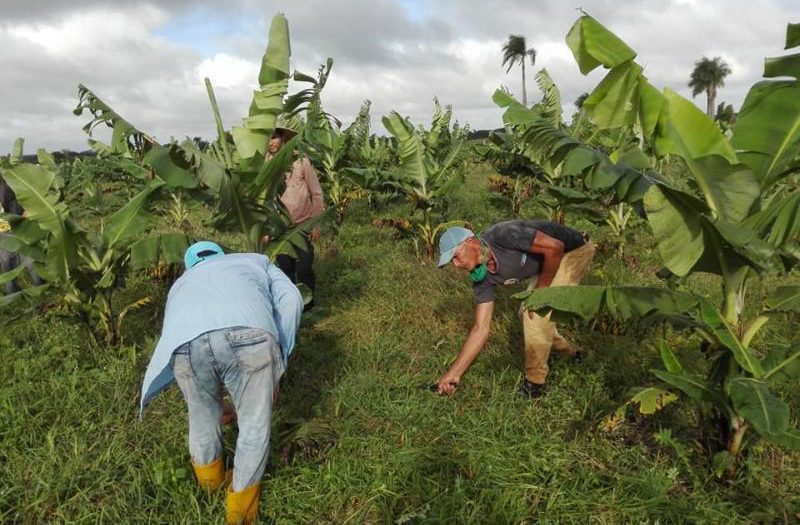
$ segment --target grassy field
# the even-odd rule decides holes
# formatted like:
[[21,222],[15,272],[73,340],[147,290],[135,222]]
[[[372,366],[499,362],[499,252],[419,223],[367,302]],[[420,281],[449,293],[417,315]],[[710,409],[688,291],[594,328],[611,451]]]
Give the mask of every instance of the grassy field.
[[[521,377],[522,336],[512,289],[500,293],[490,342],[453,397],[442,399],[425,389],[454,359],[472,322],[473,306],[467,276],[415,259],[411,241],[395,239],[393,230],[372,227],[375,214],[363,203],[356,204],[337,235],[327,231],[317,251],[318,307],[304,319],[297,346],[282,386],[281,398],[273,423],[272,454],[263,485],[260,522],[287,524],[458,524],[797,523],[800,519],[800,458],[765,444],[752,448],[736,480],[718,482],[697,443],[696,416],[690,404],[679,401],[652,418],[632,418],[614,432],[599,432],[597,424],[624,401],[627,389],[656,382],[648,370],[659,366],[651,331],[628,330],[606,323],[566,326],[564,332],[588,354],[580,364],[553,357],[547,396],[531,402],[514,394]],[[55,308],[28,312],[0,332],[0,354],[3,358],[0,415],[0,522],[5,524],[220,523],[225,512],[221,494],[206,496],[195,487],[188,461],[186,409],[176,387],[154,400],[141,423],[137,416],[140,382],[159,331],[167,285],[133,274],[120,300],[152,296],[152,305],[130,315],[121,347],[93,349],[79,323]],[[629,234],[627,260],[608,250],[598,256],[587,283],[654,282],[659,265],[651,237],[642,223]],[[508,215],[485,190],[487,172],[478,165],[453,201],[451,217],[467,219],[477,231]],[[797,335],[789,318],[764,331],[760,345],[785,344]],[[697,342],[678,332],[666,333],[684,359],[697,358]],[[795,385],[784,385],[780,392],[797,414],[800,397]],[[603,244],[609,244],[608,231],[577,222]],[[232,452],[236,433],[231,428],[225,433],[227,451]],[[527,218],[542,214],[533,203],[524,211]],[[714,282],[698,280],[692,285],[713,289]]]

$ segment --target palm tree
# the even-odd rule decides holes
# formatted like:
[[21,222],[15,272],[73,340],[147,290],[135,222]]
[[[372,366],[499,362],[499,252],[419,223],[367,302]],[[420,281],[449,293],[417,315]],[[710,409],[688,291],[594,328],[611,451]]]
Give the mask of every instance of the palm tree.
[[509,35],[508,40],[503,46],[503,66],[508,65],[507,74],[517,62],[521,65],[522,71],[522,83],[523,105],[527,107],[526,77],[525,72],[525,66],[526,58],[530,58],[531,65],[535,64],[536,52],[532,46],[529,50],[526,46],[526,40],[524,36],[518,35]]
[[717,89],[724,86],[724,78],[731,73],[730,67],[719,57],[715,57],[711,60],[704,56],[703,58],[695,63],[695,67],[691,75],[688,86],[692,88],[693,97],[704,91],[707,93],[707,114],[710,118],[714,118],[715,101],[717,93]]

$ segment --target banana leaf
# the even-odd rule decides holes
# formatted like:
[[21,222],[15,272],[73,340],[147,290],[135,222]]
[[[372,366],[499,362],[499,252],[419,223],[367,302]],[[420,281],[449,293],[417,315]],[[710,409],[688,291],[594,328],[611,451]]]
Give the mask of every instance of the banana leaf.
[[572,27],[566,37],[566,42],[573,54],[582,74],[586,75],[600,65],[610,69],[636,57],[636,53],[614,34],[592,17],[586,15],[579,18]]
[[429,167],[424,155],[424,147],[421,139],[409,121],[393,110],[390,115],[382,118],[383,125],[397,141],[397,152],[399,159],[399,172],[403,178],[414,182],[419,189],[425,190],[429,174]]
[[794,24],[790,23],[787,24],[786,39],[785,49],[790,49],[794,47],[800,46],[800,23],[796,23]]
[[748,167],[740,164],[733,149],[722,134],[718,126],[713,122],[694,104],[671,90],[666,89],[664,94],[667,103],[665,111],[661,115],[657,129],[656,148],[660,155],[675,154],[683,159],[697,184],[710,210],[721,219],[731,222],[739,222],[747,216],[760,196],[760,189],[756,177]]
[[652,318],[673,322],[680,326],[685,326],[688,320],[688,313],[697,307],[697,298],[687,293],[660,288],[627,286],[598,286],[585,285],[577,286],[550,287],[523,292],[513,295],[518,299],[522,299],[524,308],[543,314],[549,310],[554,310],[554,317],[578,317],[586,321],[602,314],[607,314],[615,318],[626,320],[641,320]]
[[[106,149],[107,153],[118,154],[129,158],[133,156],[143,154],[147,147],[158,145],[153,138],[139,130],[115,111],[84,85],[79,83],[78,89],[79,101],[73,112],[76,116],[82,115],[84,111],[88,111],[93,119],[82,128],[91,137],[96,126],[103,124],[112,128],[112,135],[110,147],[99,149]],[[99,144],[95,141],[90,140],[90,145]]]
[[147,224],[146,220],[143,216],[144,207],[152,193],[164,185],[163,181],[153,181],[143,190],[131,199],[127,204],[112,215],[105,223],[105,227],[102,235],[105,242],[106,249],[112,249],[119,243],[132,237],[137,235],[143,231]]
[[633,126],[638,116],[640,78],[642,74],[642,67],[632,61],[626,61],[612,69],[585,100],[582,106],[587,112],[599,129],[613,129]]
[[[760,182],[762,188],[769,188],[774,183],[791,174],[800,171],[800,106],[796,103],[800,96],[800,85],[797,81],[800,76],[800,54],[765,59],[764,77],[771,78],[785,76],[795,77],[794,81],[783,80],[765,81],[756,84],[749,90],[738,116],[732,142],[743,162],[750,166]],[[789,49],[798,45],[799,24],[788,24],[785,49]]]
[[760,361],[749,348],[743,345],[734,329],[726,322],[721,312],[705,298],[699,300],[699,318],[704,324],[710,333],[720,345],[730,350],[739,365],[745,370],[749,372],[757,379],[764,376],[765,372]]
[[687,275],[701,257],[706,245],[700,215],[708,210],[705,203],[688,194],[663,185],[653,185],[644,196],[644,204],[648,221],[656,239],[658,249],[665,266],[674,274],[680,276]]
[[240,167],[244,170],[258,170],[263,162],[269,138],[276,125],[278,116],[283,110],[283,99],[287,91],[290,74],[290,47],[288,21],[283,13],[279,13],[272,18],[269,34],[268,46],[263,56],[259,76],[260,90],[254,92],[248,115],[243,121],[242,127],[233,127],[231,131],[239,157]]
[[575,189],[561,186],[547,186],[547,192],[561,203],[566,204],[580,204],[595,201],[594,197]]
[[278,186],[283,180],[284,175],[290,167],[295,158],[295,150],[299,142],[299,137],[294,137],[289,141],[270,159],[262,164],[260,169],[253,181],[246,185],[244,189],[246,196],[252,199],[260,196],[266,199],[274,197]]
[[152,233],[141,238],[131,245],[131,266],[135,269],[142,269],[151,267],[161,262],[165,264],[176,264],[182,262],[184,254],[190,243],[189,239],[184,232],[168,232],[164,233]]
[[777,288],[774,292],[767,300],[767,309],[771,312],[783,312],[800,313],[800,286],[795,285],[791,286],[782,286]]
[[659,352],[662,361],[668,373],[679,374],[684,373],[684,368],[678,359],[671,347],[663,339],[660,343]]
[[60,281],[68,278],[70,265],[77,258],[77,244],[74,236],[75,228],[69,228],[67,223],[69,211],[64,203],[59,201],[59,194],[55,187],[56,173],[39,166],[23,163],[2,172],[5,179],[26,211],[25,224],[35,223],[38,229],[49,233],[46,257],[48,261],[46,268],[37,267],[37,271],[48,281]]
[[[587,188],[611,196],[613,201],[633,203],[641,201],[647,191],[654,182],[661,181],[661,177],[651,170],[636,169],[625,163],[625,156],[621,152],[618,162],[613,162],[605,153],[573,137],[565,130],[553,125],[536,107],[526,108],[508,94],[498,90],[494,96],[495,103],[507,109],[503,115],[504,123],[518,131],[518,138],[522,153],[536,164],[543,165],[548,164],[554,168],[560,165],[562,175],[571,176],[581,176]],[[642,159],[632,156],[633,160],[640,165]]]
[[21,163],[23,160],[24,140],[21,136],[15,139],[12,149],[8,159],[9,166],[14,166]]
[[797,451],[800,450],[800,432],[796,429],[787,429],[786,431],[780,434],[768,434],[762,435],[767,439],[772,442],[791,450]]
[[266,247],[266,254],[270,259],[275,260],[278,255],[285,254],[293,257],[297,256],[297,249],[308,250],[307,234],[313,229],[326,217],[329,211],[326,211],[321,214],[305,221],[287,230],[279,237],[269,242]]
[[44,284],[42,285],[26,288],[11,294],[0,296],[0,308],[5,307],[23,298],[38,298],[45,292],[51,288],[51,284]]
[[184,188],[194,188],[198,186],[198,179],[192,174],[188,164],[176,151],[177,147],[172,145],[166,147],[162,146],[155,147],[149,150],[143,159],[143,163],[150,166],[155,172],[158,177],[171,187]]
[[800,260],[800,248],[798,248],[798,240],[800,240],[800,192],[787,195],[776,194],[763,206],[762,210],[749,216],[743,224],[758,232],[763,239],[773,247],[781,251],[784,256],[796,260]]
[[776,182],[800,170],[800,105],[796,104],[800,96],[800,84],[796,81],[777,80],[761,82],[753,86],[748,93],[737,118],[732,142],[738,153],[738,157],[753,170],[762,188],[769,188]]
[[58,201],[59,197],[54,187],[56,174],[50,170],[40,166],[24,163],[3,172],[3,177],[14,192],[18,200],[26,211],[26,218],[37,223],[43,230],[54,233],[60,232],[63,222],[68,213],[66,205]]
[[0,286],[3,286],[8,283],[14,280],[26,269],[24,265],[19,265],[19,266],[6,272],[0,274]]
[[170,145],[170,156],[182,156],[183,160],[181,164],[185,164],[193,177],[199,183],[210,189],[212,192],[217,193],[224,191],[223,186],[227,184],[227,180],[224,163],[213,156],[205,153],[198,148],[193,141],[187,140],[180,144],[180,146]]
[[560,92],[557,86],[545,68],[535,74],[535,79],[539,88],[543,95],[542,101],[539,104],[542,110],[542,115],[550,117],[552,125],[560,125],[562,120],[562,109]]
[[790,346],[774,347],[768,354],[763,361],[763,366],[766,371],[763,380],[768,380],[777,381],[781,380],[786,381],[794,381],[800,374],[800,350],[793,350]]
[[718,401],[722,399],[721,393],[717,391],[702,378],[696,375],[685,372],[672,372],[655,369],[649,370],[659,379],[668,385],[679,390],[692,399],[699,401],[706,401],[710,402],[716,400]]
[[750,423],[761,434],[765,436],[780,435],[786,432],[789,428],[789,419],[790,415],[788,405],[773,394],[765,382],[754,379],[741,377],[733,379],[729,382],[730,395],[735,410]]

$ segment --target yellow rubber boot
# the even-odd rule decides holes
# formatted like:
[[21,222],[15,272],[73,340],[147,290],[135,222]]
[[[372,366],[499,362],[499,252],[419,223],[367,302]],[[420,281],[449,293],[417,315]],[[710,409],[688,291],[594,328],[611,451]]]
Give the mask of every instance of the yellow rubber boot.
[[208,464],[204,465],[192,464],[193,469],[200,487],[209,491],[215,491],[222,487],[225,483],[226,479],[222,457],[221,457]]
[[226,525],[253,525],[257,514],[260,494],[260,483],[256,483],[238,492],[234,492],[229,488],[226,495]]

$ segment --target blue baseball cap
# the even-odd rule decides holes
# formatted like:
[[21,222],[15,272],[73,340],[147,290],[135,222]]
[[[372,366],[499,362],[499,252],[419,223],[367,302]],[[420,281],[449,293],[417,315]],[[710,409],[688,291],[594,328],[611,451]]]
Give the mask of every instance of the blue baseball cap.
[[184,257],[185,266],[187,270],[191,268],[200,262],[219,256],[224,255],[223,249],[216,243],[209,241],[200,241],[193,244],[187,248]]
[[451,227],[444,232],[440,238],[439,243],[440,258],[438,264],[440,268],[446,265],[452,260],[455,251],[459,244],[471,237],[475,236],[474,232],[469,229],[461,227]]

